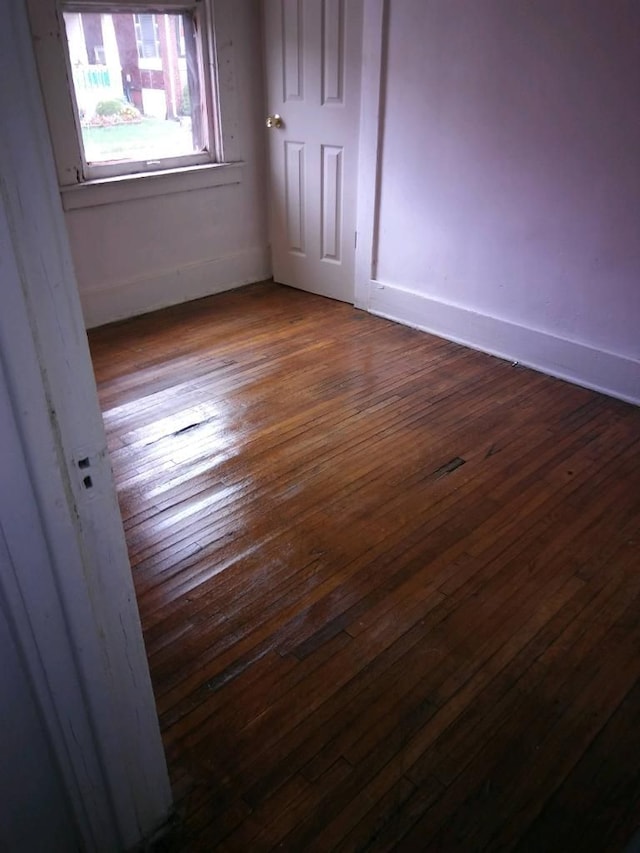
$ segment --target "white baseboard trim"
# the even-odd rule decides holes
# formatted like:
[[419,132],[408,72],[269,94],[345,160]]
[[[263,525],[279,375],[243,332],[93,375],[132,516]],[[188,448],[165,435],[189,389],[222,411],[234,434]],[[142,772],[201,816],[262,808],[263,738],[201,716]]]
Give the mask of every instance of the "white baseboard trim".
[[154,272],[142,277],[97,288],[84,290],[80,289],[80,296],[86,327],[91,328],[235,288],[271,277],[270,253],[268,247],[260,247],[195,263],[168,270]]
[[415,292],[375,281],[370,281],[368,309],[371,313],[508,360],[515,361],[541,372],[640,406],[640,361],[583,344],[437,300]]

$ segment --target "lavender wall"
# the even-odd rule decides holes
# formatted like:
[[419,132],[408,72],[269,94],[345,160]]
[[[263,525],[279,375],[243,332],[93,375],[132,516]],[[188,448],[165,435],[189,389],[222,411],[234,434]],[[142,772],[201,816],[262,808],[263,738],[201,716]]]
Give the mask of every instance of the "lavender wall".
[[390,0],[384,102],[377,280],[427,297],[620,356],[637,363],[640,358],[640,3],[632,0],[414,0]]

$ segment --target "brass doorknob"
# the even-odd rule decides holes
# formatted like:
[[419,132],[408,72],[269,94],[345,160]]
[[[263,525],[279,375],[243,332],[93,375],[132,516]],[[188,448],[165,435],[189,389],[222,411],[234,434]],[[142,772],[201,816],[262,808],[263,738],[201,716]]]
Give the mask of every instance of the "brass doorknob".
[[276,114],[267,116],[266,123],[267,128],[281,128],[283,125],[283,121],[280,115]]

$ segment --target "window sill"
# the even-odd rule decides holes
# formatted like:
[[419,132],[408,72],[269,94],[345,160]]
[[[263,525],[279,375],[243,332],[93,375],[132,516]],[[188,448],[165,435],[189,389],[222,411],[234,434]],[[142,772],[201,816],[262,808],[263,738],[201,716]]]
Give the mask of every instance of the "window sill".
[[241,180],[243,162],[230,163],[209,164],[106,178],[60,187],[63,207],[65,211],[124,202],[132,200],[233,184],[239,184]]

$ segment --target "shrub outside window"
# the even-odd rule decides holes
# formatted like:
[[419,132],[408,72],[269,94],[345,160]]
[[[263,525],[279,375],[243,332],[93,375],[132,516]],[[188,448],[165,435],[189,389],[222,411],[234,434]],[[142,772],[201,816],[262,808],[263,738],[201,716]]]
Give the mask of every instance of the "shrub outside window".
[[82,152],[84,180],[203,164],[215,161],[216,118],[209,58],[211,43],[208,34],[205,2],[188,5],[167,4],[167,9],[133,4],[121,3],[116,7],[91,1],[87,3],[62,3],[68,61],[78,134]]

